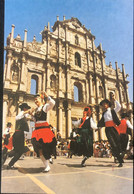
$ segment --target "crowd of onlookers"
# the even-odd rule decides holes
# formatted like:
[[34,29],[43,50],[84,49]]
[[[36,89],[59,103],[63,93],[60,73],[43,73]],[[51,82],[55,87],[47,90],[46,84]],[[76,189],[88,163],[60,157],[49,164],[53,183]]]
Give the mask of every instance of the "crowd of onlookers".
[[[106,140],[103,140],[99,141],[95,141],[93,144],[93,155],[94,157],[105,158],[110,158],[112,157],[112,153],[110,145],[108,141]],[[64,139],[59,135],[58,139],[57,137],[56,155],[59,156],[66,156],[71,158],[72,156],[71,152],[69,148],[70,139]],[[127,147],[126,153],[124,157],[126,159],[133,159],[133,142],[134,141],[130,140]],[[31,142],[32,141],[27,139],[25,142],[25,145],[28,146],[29,150],[30,151],[25,154],[27,156],[34,156],[32,157],[36,158],[36,153],[35,153]]]

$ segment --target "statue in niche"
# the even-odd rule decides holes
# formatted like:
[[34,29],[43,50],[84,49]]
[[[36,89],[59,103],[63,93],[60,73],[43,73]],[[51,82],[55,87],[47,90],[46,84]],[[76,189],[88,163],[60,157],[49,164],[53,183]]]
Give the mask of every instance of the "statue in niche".
[[50,85],[52,89],[56,89],[56,78],[54,74],[53,76],[52,74],[51,79]]
[[9,98],[8,109],[8,115],[9,117],[14,116],[16,116],[17,108],[17,99],[13,98],[15,97],[11,97]]
[[14,68],[12,70],[12,81],[17,82],[19,77],[19,75],[18,68],[14,66]]

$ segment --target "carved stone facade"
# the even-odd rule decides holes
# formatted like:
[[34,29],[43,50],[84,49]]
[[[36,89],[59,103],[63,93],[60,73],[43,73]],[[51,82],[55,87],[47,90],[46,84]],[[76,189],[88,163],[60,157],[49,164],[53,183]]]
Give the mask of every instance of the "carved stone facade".
[[[42,42],[37,42],[35,36],[34,37],[32,42],[27,42],[27,31],[25,29],[24,40],[21,40],[20,34],[14,39],[14,25],[12,25],[12,30],[7,39],[6,54],[6,58],[4,74],[3,111],[3,128],[5,128],[6,123],[10,120],[13,124],[13,128],[15,128],[15,117],[19,110],[18,105],[23,102],[27,102],[31,107],[35,107],[34,100],[34,95],[31,91],[32,87],[35,89],[34,93],[42,91],[46,91],[51,96],[55,99],[56,103],[55,107],[48,115],[49,123],[56,127],[60,132],[63,138],[67,138],[69,136],[72,126],[71,121],[77,118],[81,118],[83,114],[83,108],[88,105],[92,106],[93,117],[96,121],[96,123],[101,116],[102,112],[99,105],[100,101],[104,98],[109,98],[110,92],[115,92],[116,98],[121,104],[123,109],[127,110],[131,110],[131,106],[128,93],[128,84],[127,77],[125,73],[124,65],[122,63],[122,73],[118,66],[116,61],[116,69],[113,69],[112,64],[106,65],[105,60],[105,52],[102,48],[101,43],[97,48],[94,42],[95,36],[91,34],[91,31],[86,29],[77,18],[72,18],[68,20],[63,19],[61,22],[58,17],[53,27],[53,32],[50,31],[50,23],[46,28],[46,25],[42,33]],[[105,140],[104,128],[99,132],[94,132],[94,139],[97,140],[101,138]],[[76,93],[74,92],[76,88]]]

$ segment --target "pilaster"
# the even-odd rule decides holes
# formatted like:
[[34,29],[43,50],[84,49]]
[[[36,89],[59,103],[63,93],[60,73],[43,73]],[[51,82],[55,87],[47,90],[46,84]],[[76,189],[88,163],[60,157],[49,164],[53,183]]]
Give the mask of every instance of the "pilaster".
[[3,99],[3,118],[2,131],[2,136],[6,127],[7,119],[6,121],[7,117],[8,103],[8,95],[6,94],[4,94]]
[[59,130],[61,134],[61,136],[64,136],[62,128],[63,125],[62,120],[63,122],[62,115],[63,103],[60,99],[58,109],[58,124]]

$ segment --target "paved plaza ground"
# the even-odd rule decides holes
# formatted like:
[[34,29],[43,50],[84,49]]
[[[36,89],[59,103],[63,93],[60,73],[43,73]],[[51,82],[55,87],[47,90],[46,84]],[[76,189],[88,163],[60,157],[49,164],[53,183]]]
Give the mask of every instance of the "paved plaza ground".
[[47,173],[43,173],[43,164],[40,159],[36,159],[32,157],[25,157],[24,160],[19,160],[15,165],[16,168],[13,170],[7,170],[6,167],[9,160],[8,158],[1,173],[1,193],[29,193],[27,194],[33,193],[40,194],[38,193],[55,194],[115,194],[133,194],[133,160],[126,160],[122,168],[116,167],[119,165],[113,163],[113,158],[96,158],[92,157],[86,161],[86,167],[81,168],[80,164],[83,157],[79,157],[73,156],[72,158],[68,158],[65,156],[60,156],[55,160],[54,158],[54,164],[50,164],[51,171]]

